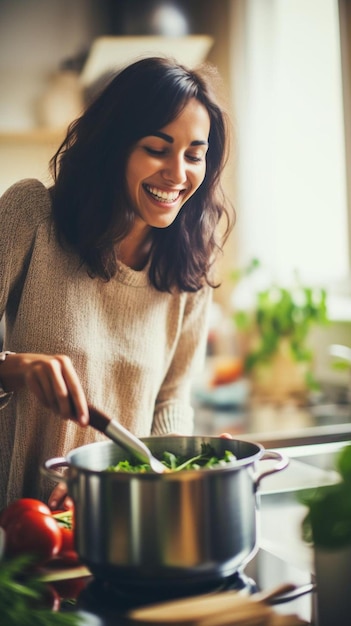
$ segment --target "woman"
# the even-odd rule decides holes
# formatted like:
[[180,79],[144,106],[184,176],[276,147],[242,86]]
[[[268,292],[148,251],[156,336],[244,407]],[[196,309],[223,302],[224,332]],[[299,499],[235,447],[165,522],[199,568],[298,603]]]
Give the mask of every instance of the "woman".
[[[227,130],[226,118],[210,89],[210,78],[165,59],[151,57],[134,63],[117,74],[71,128],[51,162],[54,184],[49,190],[39,180],[21,180],[4,193],[0,205],[0,317],[5,314],[5,341],[0,363],[1,403],[0,476],[0,508],[18,497],[38,497],[56,508],[64,491],[51,485],[39,473],[44,459],[65,454],[71,449],[104,438],[88,426],[88,402],[116,418],[138,436],[172,433],[191,434],[193,423],[190,394],[192,376],[203,360],[207,335],[207,317],[212,293],[211,266],[233,223],[225,207],[220,187],[220,176],[226,160]],[[220,242],[215,231],[223,215],[227,222]]]

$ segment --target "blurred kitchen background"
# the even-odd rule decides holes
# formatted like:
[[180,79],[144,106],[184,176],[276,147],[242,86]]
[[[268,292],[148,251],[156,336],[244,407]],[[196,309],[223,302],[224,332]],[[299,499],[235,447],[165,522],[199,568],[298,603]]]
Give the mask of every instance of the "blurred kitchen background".
[[351,280],[351,161],[350,157],[351,1],[341,0],[0,0],[0,193],[19,178],[36,177],[49,185],[48,163],[71,120],[75,119],[109,73],[139,57],[152,54],[171,55],[192,67],[206,60],[219,68],[233,127],[231,158],[226,170],[225,189],[237,212],[237,224],[218,267],[222,287],[216,290],[211,320],[206,370],[194,387],[198,430],[260,433],[270,444],[274,433],[281,430],[301,441],[307,431],[318,439],[351,438]]

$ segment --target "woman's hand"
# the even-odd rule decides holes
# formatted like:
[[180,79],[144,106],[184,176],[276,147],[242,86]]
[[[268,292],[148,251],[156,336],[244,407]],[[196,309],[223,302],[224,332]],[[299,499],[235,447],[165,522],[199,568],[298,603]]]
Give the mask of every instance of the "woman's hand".
[[53,355],[22,353],[8,354],[5,361],[0,364],[0,379],[6,391],[14,391],[26,385],[45,407],[58,414],[63,418],[77,420],[82,426],[89,423],[89,413],[86,398],[77,374],[70,358],[65,355]]
[[53,510],[58,509],[69,510],[73,508],[73,503],[72,499],[68,495],[67,486],[65,482],[60,482],[53,490],[50,495],[48,502],[48,505],[52,511]]

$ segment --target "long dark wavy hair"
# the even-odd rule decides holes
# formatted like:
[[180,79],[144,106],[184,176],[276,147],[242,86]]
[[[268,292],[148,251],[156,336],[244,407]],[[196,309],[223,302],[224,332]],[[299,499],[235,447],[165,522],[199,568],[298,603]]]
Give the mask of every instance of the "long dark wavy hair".
[[[51,189],[53,204],[53,216],[60,244],[75,251],[91,276],[109,280],[118,272],[118,244],[132,228],[135,214],[128,200],[125,178],[127,159],[136,142],[169,124],[180,114],[190,99],[194,98],[204,105],[210,116],[209,148],[207,153],[205,179],[192,197],[188,199],[172,224],[165,228],[152,228],[152,244],[148,278],[159,291],[171,291],[174,286],[182,291],[198,291],[206,282],[211,285],[210,269],[234,223],[234,210],[227,208],[220,181],[221,174],[227,159],[229,126],[227,114],[216,102],[215,85],[211,87],[214,68],[209,67],[196,71],[190,70],[169,59],[152,57],[137,61],[116,74],[80,117],[71,124],[64,140],[50,162],[54,183]],[[220,239],[217,233],[217,226],[223,216],[224,220]]]

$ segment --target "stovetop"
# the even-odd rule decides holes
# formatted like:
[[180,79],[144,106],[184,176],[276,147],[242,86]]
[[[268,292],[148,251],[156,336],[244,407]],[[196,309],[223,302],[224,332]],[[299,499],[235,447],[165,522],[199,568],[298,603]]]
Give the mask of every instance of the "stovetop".
[[[172,600],[190,598],[194,596],[205,595],[224,591],[235,590],[246,595],[250,595],[258,590],[254,580],[242,572],[237,572],[218,581],[203,582],[195,586],[170,585],[146,589],[142,586],[111,582],[102,579],[94,578],[83,590],[77,599],[77,610],[83,613],[85,619],[84,626],[89,626],[96,623],[102,626],[118,626],[131,623],[126,616],[129,611],[139,607]],[[100,620],[94,623],[93,618]]]
[[207,597],[212,594],[236,588],[240,594],[248,595],[260,591],[270,590],[285,582],[294,583],[297,589],[307,588],[302,597],[286,594],[288,599],[280,601],[274,601],[275,609],[278,613],[296,614],[310,622],[313,600],[313,594],[308,590],[311,580],[310,573],[295,569],[282,569],[287,564],[282,559],[260,548],[255,555],[244,567],[242,571],[216,582],[207,583],[201,587],[181,589],[162,585],[161,594],[159,588],[155,594],[151,589],[146,590],[136,588],[132,590],[129,585],[111,585],[107,582],[97,578],[92,578],[77,600],[76,607],[65,607],[64,610],[77,613],[81,619],[80,626],[131,626],[135,623],[127,617],[128,612],[139,607],[170,600],[190,598],[195,595],[203,594]]

